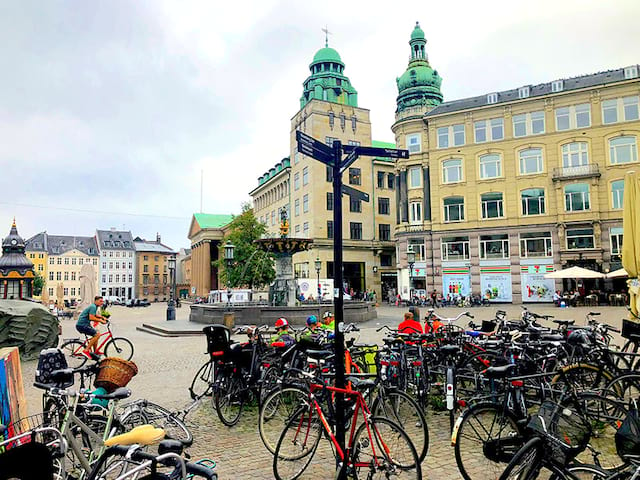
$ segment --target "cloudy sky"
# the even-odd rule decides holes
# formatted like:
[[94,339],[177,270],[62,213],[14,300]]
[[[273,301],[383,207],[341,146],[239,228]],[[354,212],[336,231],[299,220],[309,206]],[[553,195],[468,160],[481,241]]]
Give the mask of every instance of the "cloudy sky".
[[289,153],[290,118],[297,112],[304,79],[315,51],[323,46],[325,24],[332,33],[328,42],[341,54],[348,75],[359,94],[359,106],[371,109],[374,139],[394,141],[390,128],[394,119],[396,79],[405,70],[409,53],[408,38],[417,20],[427,35],[429,60],[443,78],[444,100],[449,100],[640,63],[640,3],[636,0],[580,0],[412,2],[326,1],[312,4],[304,1],[136,0],[83,1],[29,0],[0,1],[0,186],[0,237],[5,235],[15,214],[21,234],[26,237],[43,230],[53,234],[92,235],[96,228],[123,227],[140,236],[152,239],[158,230],[170,247],[189,246],[186,236],[191,214],[200,210],[200,173],[204,172],[203,210],[210,213],[237,213],[261,174]]

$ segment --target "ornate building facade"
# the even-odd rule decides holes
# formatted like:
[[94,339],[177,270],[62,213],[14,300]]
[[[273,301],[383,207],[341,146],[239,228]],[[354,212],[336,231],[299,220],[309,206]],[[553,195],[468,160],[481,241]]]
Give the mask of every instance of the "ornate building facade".
[[27,257],[25,253],[25,243],[18,233],[15,220],[14,220],[8,236],[3,239],[2,244],[2,256],[0,256],[0,299],[22,299],[31,298],[33,294],[34,265]]

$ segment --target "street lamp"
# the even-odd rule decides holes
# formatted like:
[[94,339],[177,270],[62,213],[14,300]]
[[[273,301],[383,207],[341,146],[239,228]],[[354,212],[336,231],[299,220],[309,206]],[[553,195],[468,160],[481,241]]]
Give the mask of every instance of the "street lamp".
[[320,303],[322,298],[322,293],[320,284],[319,280],[321,267],[322,266],[321,262],[318,256],[315,261],[315,269],[317,273],[317,290],[318,294],[317,299],[318,297],[318,303]]
[[170,277],[170,292],[166,315],[166,320],[171,321],[176,319],[176,313],[174,297],[175,279],[176,260],[176,256],[174,254],[168,257],[168,265]]
[[230,274],[229,270],[234,260],[234,251],[235,247],[229,239],[224,246],[224,258],[227,268],[227,310],[231,309],[230,308],[231,300],[231,287],[229,278]]
[[412,289],[413,267],[414,263],[415,265],[416,256],[412,246],[409,246],[407,250],[407,260],[409,267],[409,278],[410,282],[409,287],[409,297],[410,303],[413,299],[412,294]]

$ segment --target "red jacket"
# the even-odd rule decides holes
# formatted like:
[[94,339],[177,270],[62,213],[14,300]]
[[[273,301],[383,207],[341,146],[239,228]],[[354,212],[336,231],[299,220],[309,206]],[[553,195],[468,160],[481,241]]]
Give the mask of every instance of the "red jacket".
[[413,319],[405,320],[399,324],[398,328],[398,332],[401,333],[412,334],[419,333],[423,333],[423,331],[421,323]]

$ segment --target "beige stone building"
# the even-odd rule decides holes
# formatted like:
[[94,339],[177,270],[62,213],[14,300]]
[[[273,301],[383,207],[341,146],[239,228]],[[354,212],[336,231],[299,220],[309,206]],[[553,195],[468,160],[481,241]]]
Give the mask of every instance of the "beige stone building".
[[[436,290],[444,295],[475,293],[496,302],[529,302],[550,301],[554,290],[563,288],[562,281],[543,279],[546,272],[577,265],[605,272],[619,268],[622,239],[622,203],[625,171],[638,167],[639,107],[640,83],[637,64],[624,68],[547,82],[444,103],[431,95],[431,103],[409,108],[399,108],[392,128],[399,148],[409,148],[410,159],[398,161],[399,192],[399,223],[395,233],[398,244],[401,292],[406,299],[410,292]],[[417,74],[424,88],[439,88],[440,79],[427,64],[419,67],[430,71]],[[417,258],[410,276],[406,253],[411,247]],[[417,43],[424,46],[424,38]]]
[[[290,155],[259,178],[258,186],[251,192],[256,217],[267,225],[270,235],[278,235],[280,211],[286,208],[290,224],[289,237],[313,238],[313,248],[309,251],[296,254],[293,259],[295,277],[315,279],[317,275],[314,265],[317,258],[321,261],[320,279],[333,278],[333,200],[331,172],[323,163],[297,152],[296,131],[301,131],[330,146],[338,140],[347,145],[396,147],[392,144],[372,141],[369,110],[357,106],[357,93],[343,73],[344,65],[337,51],[326,46],[317,52],[310,66],[311,75],[305,80],[300,110],[291,119],[290,144]],[[347,288],[359,292],[374,289],[380,299],[382,292],[396,287],[395,250],[392,235],[396,225],[394,162],[362,156],[344,174],[343,180],[345,184],[369,194],[370,202],[354,201],[344,194],[343,202],[344,276]]]
[[171,248],[161,243],[161,236],[158,234],[155,241],[150,241],[136,237],[133,241],[136,256],[135,291],[135,297],[142,299],[147,299],[154,302],[161,301],[167,301],[170,296],[170,273],[168,270],[168,258],[176,254]]
[[191,294],[196,296],[207,297],[210,291],[219,289],[218,274],[217,268],[211,263],[218,259],[220,242],[224,239],[225,232],[224,228],[233,220],[233,215],[221,215],[197,213],[193,215],[188,236],[191,243]]

